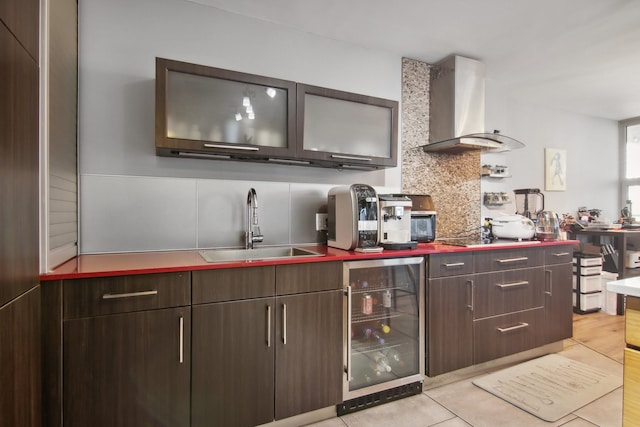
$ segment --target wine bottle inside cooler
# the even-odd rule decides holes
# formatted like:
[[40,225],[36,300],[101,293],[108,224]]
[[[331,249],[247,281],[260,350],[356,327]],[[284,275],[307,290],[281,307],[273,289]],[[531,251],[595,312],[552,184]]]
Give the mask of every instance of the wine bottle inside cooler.
[[388,360],[386,356],[381,352],[377,352],[375,353],[374,353],[373,357],[375,361],[377,369],[382,373],[389,372],[392,370]]

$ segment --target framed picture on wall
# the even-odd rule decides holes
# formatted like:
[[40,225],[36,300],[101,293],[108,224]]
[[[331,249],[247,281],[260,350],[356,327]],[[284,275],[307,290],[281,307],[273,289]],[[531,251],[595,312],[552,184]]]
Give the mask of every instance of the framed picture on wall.
[[566,191],[566,171],[567,157],[566,150],[550,148],[545,148],[545,191]]

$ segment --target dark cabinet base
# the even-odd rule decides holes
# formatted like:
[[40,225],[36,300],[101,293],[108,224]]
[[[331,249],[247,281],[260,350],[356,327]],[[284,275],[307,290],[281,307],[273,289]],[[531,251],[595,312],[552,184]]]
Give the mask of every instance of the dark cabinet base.
[[190,370],[190,308],[183,307],[68,320],[64,322],[63,392],[64,396],[64,427],[106,426],[189,426]]
[[40,362],[41,354],[40,331],[40,287],[38,286],[9,303],[0,309],[0,426],[8,426],[35,427],[41,425],[41,371]]

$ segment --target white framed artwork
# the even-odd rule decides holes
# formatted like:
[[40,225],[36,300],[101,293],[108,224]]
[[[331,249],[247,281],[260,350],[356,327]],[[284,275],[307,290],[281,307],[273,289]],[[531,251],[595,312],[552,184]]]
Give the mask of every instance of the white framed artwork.
[[566,177],[567,155],[566,150],[550,148],[545,148],[545,191],[566,191]]

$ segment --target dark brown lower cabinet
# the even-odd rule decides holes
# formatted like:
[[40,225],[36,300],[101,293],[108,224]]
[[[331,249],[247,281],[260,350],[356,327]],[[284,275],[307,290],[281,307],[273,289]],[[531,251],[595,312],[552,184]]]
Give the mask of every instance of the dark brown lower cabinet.
[[206,304],[193,306],[192,375],[192,426],[252,426],[334,405],[341,399],[342,291],[326,291],[287,296]]
[[189,306],[74,319],[65,321],[63,327],[63,369],[64,425],[68,427],[105,426],[189,426],[190,370],[190,329],[191,319]]
[[544,344],[555,342],[572,337],[573,331],[573,304],[572,297],[573,293],[572,286],[572,265],[569,263],[565,264],[551,265],[545,266],[545,299]]
[[563,340],[572,336],[572,245],[568,243],[554,246],[430,255],[427,303],[428,310],[427,363],[427,376],[434,376]]
[[274,384],[274,337],[275,325],[274,320],[275,298],[262,298],[253,300],[237,301],[193,306],[192,376],[192,426],[252,426],[273,421]]
[[474,321],[474,364],[481,363],[534,348],[542,345],[544,308],[540,307],[535,309],[525,310],[500,316],[490,317]]
[[473,275],[464,275],[444,278],[428,279],[428,326],[427,349],[428,376],[433,376],[463,368],[473,364],[473,328],[472,293]]
[[6,305],[0,307],[0,426],[5,427],[16,426],[30,427],[41,426],[41,374],[40,309],[40,287],[37,286]]
[[277,297],[276,302],[276,364],[275,387],[275,419],[280,419],[334,405],[341,401],[342,389],[342,314],[343,294],[341,290]]

